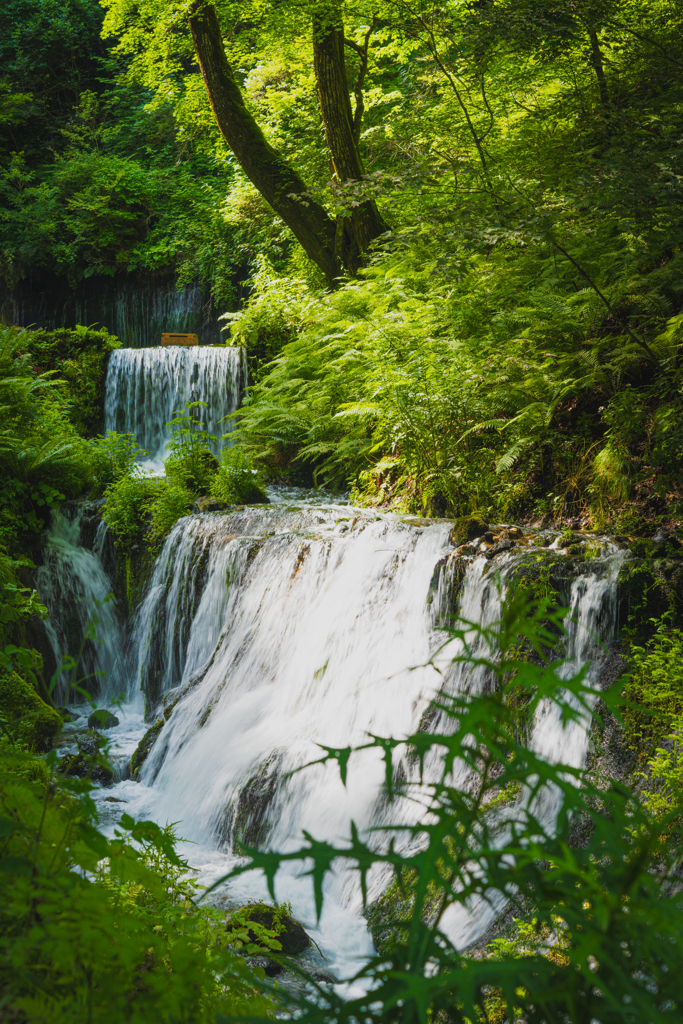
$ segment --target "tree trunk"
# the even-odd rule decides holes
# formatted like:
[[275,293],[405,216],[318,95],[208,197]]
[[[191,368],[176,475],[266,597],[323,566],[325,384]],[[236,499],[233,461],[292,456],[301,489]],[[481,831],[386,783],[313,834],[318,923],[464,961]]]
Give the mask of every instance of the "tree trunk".
[[333,287],[343,268],[335,246],[336,226],[323,207],[307,194],[306,185],[296,172],[266,140],[259,126],[247,108],[225,54],[219,24],[214,7],[197,4],[188,17],[196,54],[209,98],[219,129],[247,176],[261,194],[292,231],[310,259],[321,269],[329,285]]
[[597,33],[594,28],[589,28],[589,34],[591,49],[591,62],[594,68],[598,84],[601,103],[605,114],[609,114],[610,108],[609,95],[606,78],[604,70],[604,64]]
[[[339,7],[333,2],[325,11],[314,16],[313,31],[314,66],[317,83],[319,102],[334,174],[338,182],[359,181],[363,178],[364,170],[356,139],[345,66],[343,24]],[[337,234],[337,254],[353,274],[358,270],[372,240],[387,230],[387,226],[381,217],[373,200],[366,200],[346,211]]]

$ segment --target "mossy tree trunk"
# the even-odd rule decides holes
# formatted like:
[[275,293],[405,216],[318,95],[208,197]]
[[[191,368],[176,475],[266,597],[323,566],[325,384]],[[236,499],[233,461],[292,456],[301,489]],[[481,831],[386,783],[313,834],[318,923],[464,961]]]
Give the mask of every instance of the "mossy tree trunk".
[[[361,181],[365,173],[358,144],[358,133],[351,106],[344,54],[344,28],[339,5],[334,0],[315,15],[313,22],[313,41],[314,65],[320,106],[333,175],[339,183]],[[339,218],[337,233],[337,252],[345,266],[353,273],[357,271],[372,241],[387,230],[374,201],[365,200],[345,212],[345,216]]]
[[[344,270],[355,275],[371,241],[387,229],[372,201],[365,201],[335,221],[308,192],[306,184],[292,166],[269,144],[256,120],[247,108],[224,49],[219,23],[214,7],[198,0],[189,14],[189,24],[202,75],[219,129],[250,181],[293,232],[309,258],[320,268],[331,288]],[[331,16],[319,17],[314,32],[315,62],[321,108],[334,173],[340,181],[360,179],[364,171],[355,139],[344,60],[344,41],[341,20],[334,7]]]

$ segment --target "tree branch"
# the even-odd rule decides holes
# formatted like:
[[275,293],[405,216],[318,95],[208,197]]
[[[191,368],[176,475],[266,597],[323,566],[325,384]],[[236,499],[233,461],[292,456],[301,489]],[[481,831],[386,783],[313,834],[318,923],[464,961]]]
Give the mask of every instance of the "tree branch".
[[572,255],[556,241],[551,238],[551,243],[563,256],[569,260],[578,272],[588,284],[591,289],[596,293],[607,309],[623,327],[636,344],[647,352],[648,356],[658,365],[659,361],[647,343],[636,335],[634,331],[615,314],[613,306],[588,274]]
[[374,13],[372,22],[364,36],[364,41],[362,45],[345,37],[344,43],[356,52],[360,58],[359,71],[353,89],[356,103],[352,121],[352,127],[356,144],[359,144],[364,106],[363,88],[368,65],[368,55],[370,38],[376,26],[377,17]]

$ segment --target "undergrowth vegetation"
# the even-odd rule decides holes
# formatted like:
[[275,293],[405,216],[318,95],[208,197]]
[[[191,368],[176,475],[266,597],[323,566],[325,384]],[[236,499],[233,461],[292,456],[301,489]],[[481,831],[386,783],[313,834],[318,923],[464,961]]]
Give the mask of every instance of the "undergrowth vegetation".
[[234,947],[276,949],[280,946],[273,932],[255,925],[262,947],[255,947],[242,928],[233,935],[225,931],[225,914],[197,904],[197,882],[189,874],[189,864],[177,853],[173,827],[160,828],[152,822],[135,822],[124,814],[113,838],[107,838],[98,828],[91,781],[58,777],[54,753],[41,762],[4,736],[0,740],[1,777],[0,792],[0,890],[2,894],[0,917],[0,996],[3,1016],[10,1020],[82,1022],[173,1022],[216,1021],[218,1013],[272,1017],[272,1003],[259,989],[263,977],[234,952]]
[[[167,424],[171,435],[164,463],[164,476],[147,476],[141,465],[132,458],[123,472],[116,476],[104,492],[105,502],[103,517],[119,545],[124,549],[135,541],[145,543],[154,554],[158,553],[161,543],[178,519],[189,513],[197,500],[210,494],[218,506],[269,502],[258,482],[258,475],[247,457],[237,450],[226,448],[216,457],[218,438],[207,431],[201,420],[201,407],[206,403],[191,401]],[[100,441],[98,447],[125,444],[125,436],[110,435]]]

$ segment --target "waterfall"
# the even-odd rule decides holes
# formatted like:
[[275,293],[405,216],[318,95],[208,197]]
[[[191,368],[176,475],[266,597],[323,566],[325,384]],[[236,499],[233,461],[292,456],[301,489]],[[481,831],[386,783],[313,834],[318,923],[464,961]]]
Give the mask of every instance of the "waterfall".
[[[125,783],[131,808],[160,820],[182,821],[182,834],[206,851],[222,849],[224,854],[205,854],[206,878],[225,872],[237,841],[285,850],[297,845],[303,829],[336,842],[348,836],[351,819],[362,829],[382,821],[383,764],[375,750],[352,757],[345,787],[334,764],[291,772],[320,757],[320,744],[331,747],[361,744],[369,734],[400,736],[432,723],[430,701],[443,684],[458,692],[475,692],[485,680],[465,665],[450,666],[459,640],[444,648],[443,626],[458,612],[471,621],[487,625],[499,618],[505,580],[529,551],[507,552],[494,567],[482,555],[464,564],[450,545],[448,524],[402,519],[340,506],[272,507],[192,516],[178,522],[165,543],[135,626],[136,683],[145,689],[150,716],[163,709],[165,723],[142,771],[142,784]],[[588,661],[597,673],[601,641],[610,640],[615,623],[616,574],[624,553],[606,544],[602,557],[577,568],[567,594],[574,618],[569,631],[567,672]],[[370,951],[367,935],[359,922],[357,885],[349,874],[328,878],[327,905],[317,938],[341,971],[348,959]],[[554,707],[541,708],[530,737],[533,747],[552,759],[578,766],[587,752],[587,721],[563,727]],[[496,909],[473,915],[454,908],[446,927],[456,943],[466,945],[482,933]],[[293,874],[281,873],[277,896],[291,901],[298,916],[314,924],[309,886]],[[539,814],[551,828],[558,810],[557,794],[548,793]]]
[[[36,588],[49,613],[46,629],[58,667],[66,656],[78,662],[75,671],[63,670],[58,677],[54,696],[58,704],[68,700],[84,700],[69,689],[72,683],[82,680],[79,685],[103,704],[128,694],[128,671],[125,664],[123,630],[117,606],[112,594],[112,583],[105,573],[101,561],[104,527],[88,520],[87,513],[94,511],[85,504],[67,505],[53,512],[51,524],[43,549],[43,563],[36,571],[34,578]],[[85,533],[92,532],[91,547],[85,546]]]
[[193,400],[205,402],[207,406],[199,411],[199,417],[208,431],[219,437],[232,429],[227,417],[237,409],[246,380],[246,361],[242,348],[201,346],[189,347],[161,347],[114,350],[109,361],[105,389],[105,429],[134,435],[141,446],[153,460],[162,460],[170,435],[166,424],[184,408],[186,402]]

